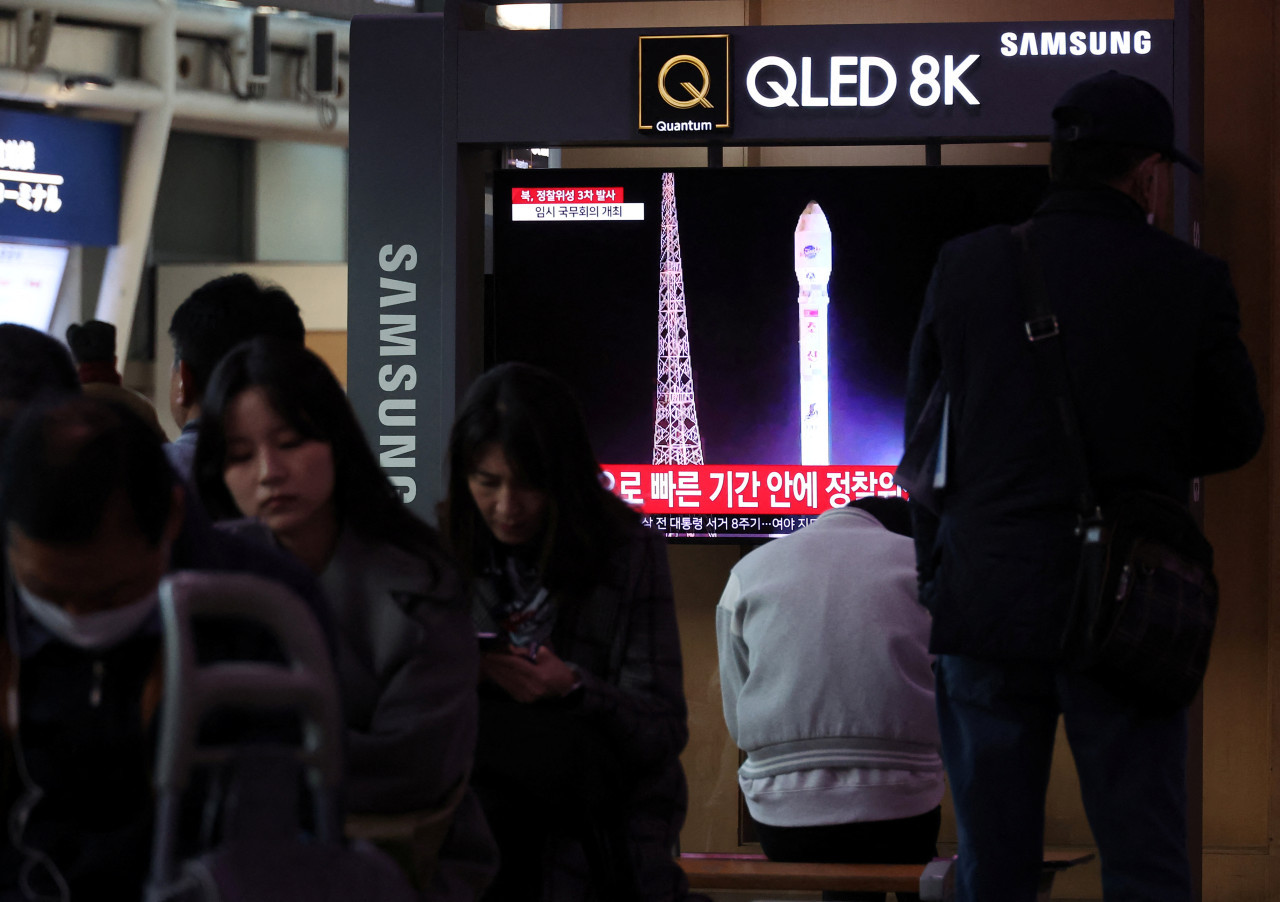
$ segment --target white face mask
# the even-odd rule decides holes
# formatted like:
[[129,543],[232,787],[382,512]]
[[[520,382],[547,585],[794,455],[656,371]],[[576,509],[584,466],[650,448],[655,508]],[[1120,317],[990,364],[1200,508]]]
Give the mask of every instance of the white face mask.
[[71,615],[61,607],[36,596],[15,580],[14,584],[17,594],[23,605],[36,621],[61,641],[85,650],[107,650],[136,633],[158,604],[158,588],[139,600],[116,608],[84,615]]

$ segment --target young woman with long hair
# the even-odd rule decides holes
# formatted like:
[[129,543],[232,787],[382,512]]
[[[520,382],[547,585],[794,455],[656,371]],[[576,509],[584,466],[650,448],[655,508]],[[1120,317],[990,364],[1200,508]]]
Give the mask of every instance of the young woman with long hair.
[[378,465],[339,383],[320,358],[303,347],[262,337],[238,346],[218,364],[204,395],[194,473],[201,498],[214,519],[252,517],[263,523],[277,543],[315,572],[333,614],[338,641],[336,668],[347,727],[346,808],[357,814],[397,814],[456,806],[452,830],[441,853],[434,898],[474,898],[447,883],[466,883],[478,871],[475,860],[462,861],[487,843],[484,827],[467,785],[477,724],[477,655],[460,579],[432,528],[411,513]]
[[543,369],[507,363],[488,372],[471,387],[454,422],[448,449],[448,495],[440,509],[441,527],[467,581],[481,654],[481,712],[474,781],[500,849],[503,864],[486,900],[565,901],[593,898],[617,902],[682,899],[688,888],[671,854],[686,809],[685,783],[678,756],[688,737],[679,643],[664,539],[641,526],[638,514],[603,487],[581,412],[568,387]]

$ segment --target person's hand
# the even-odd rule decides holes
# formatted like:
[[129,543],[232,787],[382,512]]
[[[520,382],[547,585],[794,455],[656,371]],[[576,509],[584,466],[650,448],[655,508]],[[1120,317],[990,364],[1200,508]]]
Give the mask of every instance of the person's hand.
[[523,649],[511,645],[508,652],[487,652],[481,655],[481,677],[498,685],[514,699],[525,704],[543,699],[564,697],[578,681],[575,672],[548,647],[539,648],[535,659],[530,659]]

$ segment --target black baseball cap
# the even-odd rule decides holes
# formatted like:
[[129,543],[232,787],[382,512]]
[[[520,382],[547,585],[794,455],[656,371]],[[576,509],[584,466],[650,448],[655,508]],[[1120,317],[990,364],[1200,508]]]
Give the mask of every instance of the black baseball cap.
[[1198,173],[1203,172],[1200,163],[1174,146],[1174,120],[1171,105],[1158,89],[1142,79],[1110,70],[1073,85],[1059,100],[1053,110],[1054,125],[1053,138],[1054,143],[1093,142],[1126,145],[1156,151]]
[[109,323],[97,320],[88,320],[83,325],[71,324],[66,331],[66,338],[77,363],[96,361],[110,361],[115,357],[116,327]]

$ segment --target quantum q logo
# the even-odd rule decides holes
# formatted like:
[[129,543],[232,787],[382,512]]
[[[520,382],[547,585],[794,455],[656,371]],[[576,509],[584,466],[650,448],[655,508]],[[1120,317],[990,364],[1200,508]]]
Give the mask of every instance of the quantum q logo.
[[[680,54],[669,59],[663,66],[658,75],[658,88],[660,96],[669,105],[678,109],[689,109],[696,105],[701,105],[711,110],[714,106],[706,99],[711,86],[711,78],[709,69],[700,59],[688,54]],[[700,88],[695,88],[689,81],[681,81],[681,85],[690,95],[688,100],[678,100],[672,96],[667,87],[666,80],[672,69],[682,63],[692,65],[700,73],[702,80]]]
[[711,132],[730,128],[729,107],[729,35],[682,35],[678,36],[647,36],[639,38],[639,131],[653,133],[690,132]]

